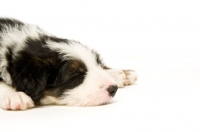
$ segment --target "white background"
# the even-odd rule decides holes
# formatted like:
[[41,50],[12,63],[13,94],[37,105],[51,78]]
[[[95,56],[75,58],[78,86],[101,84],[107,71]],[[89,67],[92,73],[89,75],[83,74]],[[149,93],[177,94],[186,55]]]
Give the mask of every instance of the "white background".
[[10,0],[1,1],[0,16],[6,16],[13,17],[23,21],[39,25],[39,26],[48,31],[62,37],[76,39],[88,45],[92,48],[97,49],[105,55],[120,55],[150,56],[192,56],[199,55],[200,41],[199,35],[200,33],[200,18],[199,20],[200,10],[199,8],[200,4],[199,0],[166,0],[168,1],[160,0],[125,0],[121,1],[111,0],[103,0],[99,1],[87,0],[82,1],[72,0],[67,0],[63,1],[59,0],[50,0],[46,1],[42,0],[33,0],[35,1],[20,0],[16,1]]
[[106,62],[110,65],[117,68],[132,68],[138,71],[139,79],[136,85],[119,90],[115,99],[116,103],[106,106],[92,108],[46,107],[39,108],[23,112],[12,112],[0,111],[0,131],[12,130],[39,131],[47,131],[59,129],[58,131],[82,131],[86,130],[97,131],[150,131],[154,132],[173,131],[189,131],[194,132],[200,131],[200,73],[200,0],[100,0],[62,0],[36,0],[32,1],[22,0],[0,0],[0,16],[9,17],[13,17],[26,22],[38,25],[47,31],[61,37],[66,38],[75,39],[86,45],[99,51]]

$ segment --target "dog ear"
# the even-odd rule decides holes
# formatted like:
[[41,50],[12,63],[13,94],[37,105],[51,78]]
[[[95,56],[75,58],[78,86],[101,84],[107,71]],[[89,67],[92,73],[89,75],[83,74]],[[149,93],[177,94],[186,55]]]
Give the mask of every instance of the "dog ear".
[[72,89],[81,84],[83,81],[85,77],[87,70],[87,69],[83,62],[76,60],[67,60],[60,63],[60,64],[56,69],[52,69],[49,76],[47,80],[47,87],[46,91],[50,91],[46,93],[48,93],[52,96],[58,97],[62,95],[66,90]]
[[44,68],[39,67],[29,66],[25,66],[24,68],[19,71],[20,70],[15,70],[17,71],[13,72],[12,77],[13,82],[12,83],[13,87],[16,88],[17,91],[22,91],[31,97],[34,102],[35,102],[36,106],[39,102],[44,93],[44,89],[46,88],[46,83],[49,73],[48,67],[42,67]]
[[14,47],[10,47],[8,48],[8,52],[6,55],[6,57],[8,61],[8,65],[7,69],[10,74],[12,82],[12,86],[18,91],[22,91],[29,95],[35,103],[35,104],[39,103],[40,99],[43,97],[44,93],[44,89],[46,88],[47,78],[49,77],[51,70],[55,67],[56,67],[60,60],[58,58],[58,53],[47,48],[45,48],[45,44],[46,44],[45,40],[43,38],[37,39],[33,39],[28,37],[25,41],[26,42],[26,46],[16,53],[14,53]]

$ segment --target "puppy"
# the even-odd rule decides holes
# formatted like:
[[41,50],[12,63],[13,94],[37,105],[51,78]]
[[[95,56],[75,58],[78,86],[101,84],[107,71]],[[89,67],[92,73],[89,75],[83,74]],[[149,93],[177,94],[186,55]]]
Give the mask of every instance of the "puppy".
[[102,61],[98,53],[81,44],[80,42],[72,40],[56,37],[47,33],[38,27],[37,26],[24,23],[15,19],[5,18],[0,18],[0,107],[6,110],[23,110],[31,108],[38,105],[58,105],[81,106],[95,106],[104,104],[110,100],[116,94],[118,87],[123,87],[132,84],[136,81],[137,77],[136,73],[131,70],[122,70],[112,69],[106,66]]

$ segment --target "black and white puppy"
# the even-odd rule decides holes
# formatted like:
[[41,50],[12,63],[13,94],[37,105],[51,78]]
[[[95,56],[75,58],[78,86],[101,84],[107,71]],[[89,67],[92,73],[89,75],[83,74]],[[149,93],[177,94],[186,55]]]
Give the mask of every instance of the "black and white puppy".
[[53,104],[58,105],[83,106],[94,106],[104,104],[110,100],[115,94],[118,88],[127,85],[132,84],[136,81],[137,77],[136,73],[131,70],[123,70],[111,69],[104,65],[98,54],[93,50],[92,50],[78,42],[73,40],[59,38],[45,32],[37,26],[23,23],[23,22],[13,19],[7,18],[0,18],[0,107],[7,110],[24,110],[39,105],[49,105]]

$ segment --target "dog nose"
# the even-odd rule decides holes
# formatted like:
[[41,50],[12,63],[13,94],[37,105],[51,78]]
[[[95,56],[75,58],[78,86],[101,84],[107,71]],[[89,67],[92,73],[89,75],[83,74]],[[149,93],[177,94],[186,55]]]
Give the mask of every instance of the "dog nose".
[[110,96],[113,97],[114,97],[114,96],[116,93],[118,89],[118,86],[116,85],[110,85],[107,90],[108,91]]

